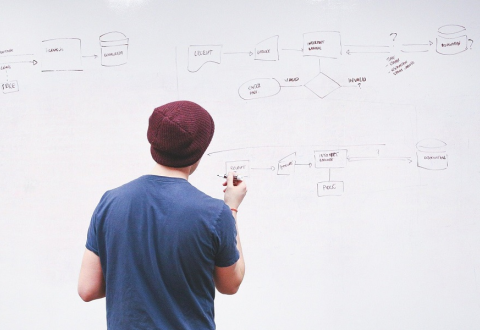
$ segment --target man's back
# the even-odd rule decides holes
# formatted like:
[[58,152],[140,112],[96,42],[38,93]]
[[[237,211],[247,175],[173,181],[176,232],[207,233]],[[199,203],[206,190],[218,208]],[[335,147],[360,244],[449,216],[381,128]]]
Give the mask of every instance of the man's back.
[[87,235],[86,249],[83,255],[78,284],[78,294],[86,302],[106,297],[107,323],[109,330],[136,329],[193,329],[197,330],[214,329],[214,304],[215,287],[221,294],[236,294],[244,278],[245,266],[236,220],[238,209],[247,191],[246,183],[234,178],[234,173],[228,173],[224,186],[224,201],[213,199],[192,186],[188,181],[189,176],[194,173],[213,137],[215,127],[213,119],[205,109],[192,101],[174,101],[155,108],[149,119],[147,138],[150,144],[150,152],[155,163],[151,173],[104,194],[93,215]]
[[211,198],[193,187],[187,180],[153,175],[145,175],[123,186],[108,192],[103,196],[93,215],[87,239],[87,248],[97,254],[100,258],[106,285],[107,309],[107,325],[113,329],[215,329],[213,304],[215,288],[212,274],[215,266],[226,267],[235,263],[239,257],[236,245],[235,221],[229,207],[222,201]]

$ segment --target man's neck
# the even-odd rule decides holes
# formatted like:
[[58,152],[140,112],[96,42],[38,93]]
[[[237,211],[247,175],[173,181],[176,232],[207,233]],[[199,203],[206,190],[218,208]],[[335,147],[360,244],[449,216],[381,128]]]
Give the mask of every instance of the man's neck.
[[188,180],[190,172],[190,166],[181,168],[177,168],[169,167],[156,163],[152,170],[151,170],[150,174],[155,175],[169,177],[182,178],[186,180]]

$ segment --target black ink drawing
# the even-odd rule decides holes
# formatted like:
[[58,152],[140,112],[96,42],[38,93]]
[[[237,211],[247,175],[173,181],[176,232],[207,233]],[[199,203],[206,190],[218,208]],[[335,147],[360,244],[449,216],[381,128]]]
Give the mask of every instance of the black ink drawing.
[[[324,146],[301,146],[297,147],[291,146],[270,146],[242,148],[210,152],[208,156],[222,157],[223,153],[228,153],[229,160],[225,162],[225,173],[232,171],[244,177],[255,177],[252,171],[261,170],[265,173],[272,173],[278,176],[294,176],[298,166],[305,167],[307,171],[328,171],[328,179],[317,182],[317,197],[340,196],[345,192],[345,183],[339,179],[332,180],[332,171],[345,168],[360,162],[396,162],[403,163],[407,166],[412,163],[412,156],[383,156],[381,149],[387,146],[383,144],[363,144],[361,145],[346,145],[335,148]],[[445,170],[448,166],[448,157],[446,151],[446,143],[437,139],[427,139],[416,143],[417,167],[427,170]],[[303,159],[298,161],[298,152],[289,152],[276,161],[277,165],[259,166],[255,162],[265,163],[264,155],[269,154],[274,150],[281,150],[283,149],[300,149],[304,150]],[[248,152],[251,158],[246,157],[236,161],[233,154],[242,154]],[[250,167],[252,162],[254,166]]]
[[128,52],[129,40],[124,34],[120,32],[115,31],[113,32],[109,32],[104,34],[99,37],[99,40],[101,48],[101,65],[110,67],[111,66],[117,66],[122,65],[127,63],[128,57]]
[[438,28],[438,35],[436,39],[436,49],[437,53],[444,55],[455,55],[463,52],[467,50],[469,46],[471,47],[473,43],[473,39],[468,39],[466,33],[466,28],[462,26],[458,25],[446,25]]
[[448,168],[448,157],[446,148],[447,144],[441,140],[435,139],[426,139],[417,143],[416,147],[417,149],[417,166],[424,169],[431,170],[444,170]]
[[221,63],[221,55],[222,45],[190,45],[188,51],[188,71],[192,72],[196,72],[202,68],[204,64],[211,62],[219,64]]
[[83,71],[82,64],[81,44],[81,40],[77,38],[64,38],[60,39],[51,39],[42,41],[42,45],[43,55],[41,63],[42,68],[42,72],[69,71]]

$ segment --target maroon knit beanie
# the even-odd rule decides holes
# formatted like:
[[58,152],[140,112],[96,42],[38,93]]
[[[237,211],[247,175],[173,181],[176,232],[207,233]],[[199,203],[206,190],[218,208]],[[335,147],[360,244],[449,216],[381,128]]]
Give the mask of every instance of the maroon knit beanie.
[[206,110],[197,104],[189,101],[176,101],[157,107],[153,112],[149,119],[149,125],[147,133],[147,138],[151,145],[151,154],[153,158],[157,163],[165,166],[178,168],[192,165],[198,161],[203,155],[211,141],[214,133],[214,123],[212,118]]

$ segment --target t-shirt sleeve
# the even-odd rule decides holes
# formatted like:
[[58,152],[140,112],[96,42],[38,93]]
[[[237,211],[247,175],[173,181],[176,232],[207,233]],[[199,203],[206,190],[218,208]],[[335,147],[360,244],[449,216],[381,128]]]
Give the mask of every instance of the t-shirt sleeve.
[[87,233],[86,248],[91,251],[95,253],[97,255],[99,254],[98,249],[97,238],[96,223],[95,218],[96,220],[95,213],[92,216],[89,227]]
[[91,218],[90,224],[87,233],[86,248],[91,251],[95,253],[97,255],[99,255],[98,245],[97,228],[97,219],[99,211],[104,200],[106,194],[104,194],[101,199],[99,203],[95,209]]
[[239,258],[239,252],[237,248],[237,243],[236,239],[237,233],[235,224],[235,220],[230,209],[225,203],[217,220],[215,230],[216,228],[217,248],[215,260],[215,266],[222,267],[227,267],[233,265]]

